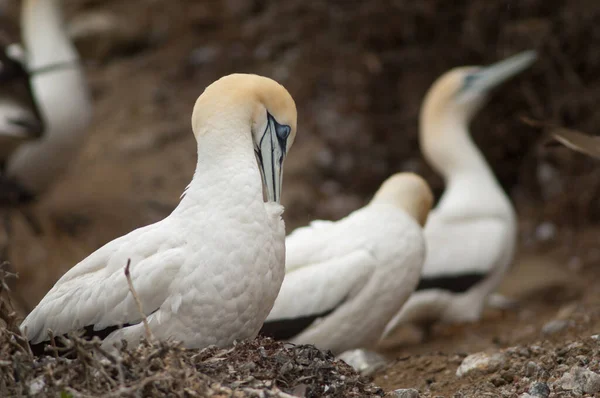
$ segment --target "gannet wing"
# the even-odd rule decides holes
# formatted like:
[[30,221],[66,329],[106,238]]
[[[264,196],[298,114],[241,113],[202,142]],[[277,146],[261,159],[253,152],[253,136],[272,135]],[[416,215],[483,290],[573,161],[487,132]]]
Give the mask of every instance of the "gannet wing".
[[21,329],[25,331],[28,339],[34,344],[47,340],[47,332],[50,328],[56,336],[89,327],[96,331],[124,324],[133,324],[140,321],[141,317],[127,283],[124,271],[127,261],[131,259],[130,271],[132,282],[146,314],[154,312],[163,304],[169,293],[169,286],[185,260],[182,245],[162,229],[155,225],[138,229],[107,244],[75,266],[60,279],[22,323]]
[[427,254],[417,290],[437,288],[455,292],[463,292],[486,277],[495,267],[505,259],[507,250],[512,250],[511,233],[509,224],[500,218],[487,218],[445,219],[435,214],[429,218],[424,231],[427,244]]
[[314,249],[315,234],[326,234],[330,228],[335,228],[336,222],[321,220],[314,220],[308,225],[303,227],[297,228],[286,237],[286,247],[294,246],[292,250],[286,250],[286,274],[297,268],[300,268],[310,263],[305,260],[312,257]]
[[330,259],[319,263],[305,265],[286,275],[278,297],[262,329],[261,334],[284,340],[297,335],[309,326],[313,321],[334,311],[347,300],[355,296],[368,281],[376,266],[376,259],[366,250],[356,250],[344,256]]

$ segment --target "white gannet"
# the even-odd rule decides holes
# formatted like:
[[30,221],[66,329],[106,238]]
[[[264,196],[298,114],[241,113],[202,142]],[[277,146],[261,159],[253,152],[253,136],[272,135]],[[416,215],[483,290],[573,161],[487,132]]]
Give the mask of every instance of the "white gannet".
[[[87,335],[106,337],[102,345],[108,348],[124,339],[134,343],[144,336],[144,326],[124,275],[124,266],[131,258],[131,278],[154,337],[161,340],[172,339],[181,341],[185,347],[196,348],[210,345],[225,346],[237,340],[256,336],[272,307],[285,273],[285,232],[280,201],[284,158],[292,145],[296,132],[296,110],[294,101],[285,88],[273,80],[255,75],[235,74],[224,77],[207,87],[194,106],[192,117],[192,128],[197,141],[198,159],[193,179],[186,189],[178,206],[168,217],[154,224],[140,228],[107,244],[76,265],[61,278],[20,325],[36,352],[46,339],[49,328],[56,336],[84,328]],[[263,200],[263,183],[268,201]]]
[[305,227],[297,229],[286,238],[286,275],[276,302],[263,327],[261,334],[296,343],[311,344],[338,354],[353,348],[369,347],[377,342],[385,327],[416,287],[425,255],[425,241],[421,230],[432,205],[433,196],[427,183],[417,175],[410,173],[398,173],[387,179],[369,204],[336,222],[318,220]]
[[516,216],[510,201],[496,179],[491,169],[469,135],[468,124],[484,103],[491,89],[531,65],[536,57],[535,51],[527,51],[487,67],[464,67],[453,69],[442,76],[434,83],[424,99],[420,114],[420,145],[422,153],[428,162],[445,180],[446,188],[436,207],[432,210],[424,230],[427,243],[427,256],[417,290],[385,329],[384,337],[388,335],[401,323],[430,323],[437,320],[445,322],[460,322],[477,320],[482,312],[487,296],[499,285],[512,260],[517,237]]
[[[24,49],[23,62],[29,75],[31,90],[36,109],[23,110],[38,115],[43,123],[43,131],[41,137],[21,144],[5,162],[6,177],[23,190],[20,196],[25,200],[34,198],[50,187],[65,170],[83,145],[92,112],[92,103],[85,77],[78,55],[68,36],[62,13],[60,0],[23,0],[21,14],[21,32]],[[7,49],[14,53],[18,47],[11,46]]]

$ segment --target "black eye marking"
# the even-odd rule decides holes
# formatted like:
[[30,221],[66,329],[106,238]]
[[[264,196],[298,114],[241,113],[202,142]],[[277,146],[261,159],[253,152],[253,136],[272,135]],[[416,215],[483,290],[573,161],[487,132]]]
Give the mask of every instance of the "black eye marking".
[[276,119],[267,111],[267,116],[270,121],[275,129],[276,137],[284,156],[286,154],[287,146],[287,140],[291,132],[291,127],[287,125],[279,124]]
[[287,140],[291,132],[291,130],[290,126],[284,125],[282,125],[275,123],[276,133],[278,137],[279,138],[283,140]]

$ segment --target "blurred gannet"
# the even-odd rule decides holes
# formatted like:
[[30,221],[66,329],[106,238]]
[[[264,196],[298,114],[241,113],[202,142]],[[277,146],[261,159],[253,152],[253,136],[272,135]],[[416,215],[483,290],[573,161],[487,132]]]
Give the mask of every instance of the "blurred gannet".
[[427,183],[419,176],[409,173],[399,173],[387,179],[369,204],[338,221],[313,221],[309,226],[297,229],[286,238],[286,275],[275,304],[261,331],[265,335],[298,343],[313,344],[322,349],[327,349],[337,354],[353,348],[368,347],[376,343],[390,319],[398,311],[417,285],[425,255],[425,244],[422,229],[433,201],[433,196]]
[[15,59],[8,51],[0,51],[0,175],[3,172],[6,162],[10,156],[20,145],[29,140],[40,138],[43,129],[42,120],[34,100],[29,83],[29,76],[19,59]]
[[384,337],[388,335],[401,323],[428,323],[438,320],[445,322],[457,322],[474,321],[479,318],[487,297],[499,284],[512,261],[516,240],[516,216],[509,199],[497,181],[492,170],[469,136],[468,125],[470,121],[485,102],[491,89],[530,66],[536,58],[535,52],[527,51],[487,67],[462,67],[451,70],[437,80],[426,95],[420,114],[420,144],[422,153],[430,165],[445,178],[446,188],[439,202],[430,215],[424,231],[427,242],[427,256],[417,290],[385,329]]
[[[76,265],[61,278],[22,323],[21,328],[39,353],[39,344],[48,339],[48,328],[57,336],[75,330],[85,329],[87,336],[97,335],[105,339],[102,345],[108,348],[124,339],[134,343],[144,336],[144,326],[123,272],[126,262],[131,258],[131,277],[154,338],[180,340],[186,348],[196,348],[211,345],[226,346],[235,340],[256,336],[273,305],[285,273],[285,231],[280,200],[284,159],[294,140],[296,132],[296,110],[294,101],[284,87],[270,79],[254,75],[235,74],[224,77],[207,87],[194,106],[191,124],[197,141],[198,158],[196,170],[176,209],[164,220],[136,230],[107,244]],[[269,201],[263,201],[263,183]]]
[[[0,130],[2,152],[7,154],[5,161],[5,173],[7,178],[20,189],[20,200],[24,201],[33,199],[50,187],[66,169],[84,143],[86,129],[91,119],[92,107],[89,91],[78,55],[67,34],[59,0],[23,0],[21,14],[21,32],[24,48],[14,44],[5,48],[5,54],[9,54],[14,61],[20,58],[28,75],[32,102],[18,110],[11,106],[11,112],[21,112],[28,122],[20,123],[22,130],[21,134],[31,140],[11,146],[5,146],[7,131]],[[0,117],[6,118],[4,111],[0,106]],[[2,93],[6,86],[2,84]]]

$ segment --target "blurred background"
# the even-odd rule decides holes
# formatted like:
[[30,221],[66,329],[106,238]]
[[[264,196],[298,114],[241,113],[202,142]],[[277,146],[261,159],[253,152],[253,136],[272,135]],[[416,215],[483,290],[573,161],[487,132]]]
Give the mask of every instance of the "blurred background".
[[[523,123],[522,117],[541,119],[591,133],[598,131],[600,90],[600,3],[595,0],[487,0],[483,1],[405,0],[356,1],[176,0],[64,0],[64,7],[70,32],[84,62],[94,98],[95,113],[85,150],[72,164],[69,173],[33,209],[45,232],[37,237],[16,213],[11,249],[12,266],[21,275],[15,291],[24,312],[31,308],[66,270],[100,246],[134,228],[160,220],[174,208],[196,165],[196,145],[189,125],[194,100],[213,80],[232,72],[252,72],[275,78],[289,90],[298,105],[299,134],[285,165],[283,200],[288,231],[316,219],[339,219],[365,203],[384,179],[396,171],[413,171],[425,176],[439,196],[444,185],[425,163],[418,149],[418,112],[424,95],[437,76],[456,66],[489,64],[525,49],[538,49],[539,58],[532,68],[500,87],[472,124],[471,133],[514,202],[520,218],[519,255],[504,291],[520,286],[546,306],[550,318],[556,311],[556,303],[586,299],[600,293],[591,283],[599,274],[600,163],[562,147],[548,146],[542,132]],[[18,0],[2,0],[2,28],[18,32]]]

